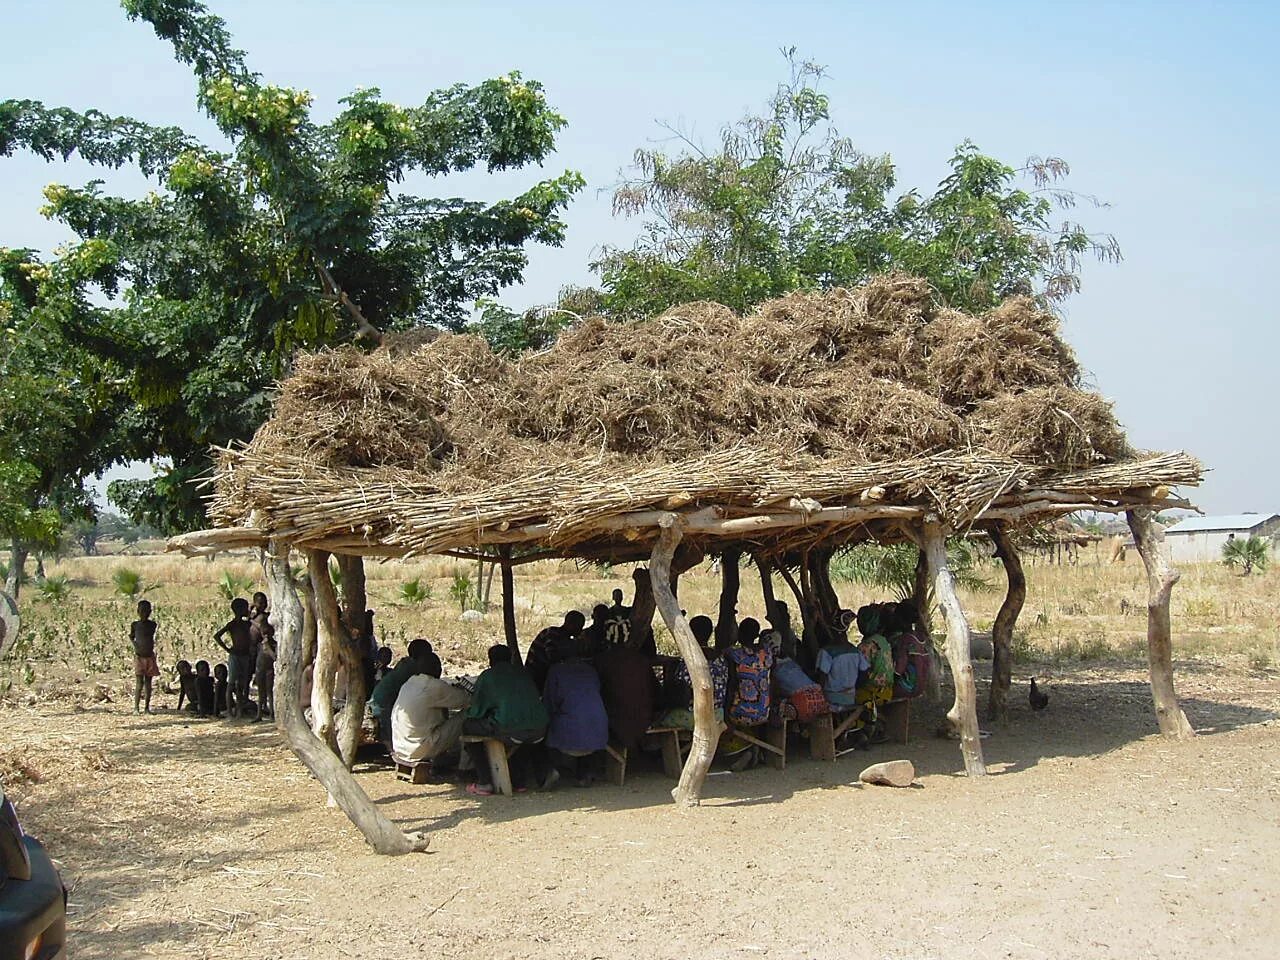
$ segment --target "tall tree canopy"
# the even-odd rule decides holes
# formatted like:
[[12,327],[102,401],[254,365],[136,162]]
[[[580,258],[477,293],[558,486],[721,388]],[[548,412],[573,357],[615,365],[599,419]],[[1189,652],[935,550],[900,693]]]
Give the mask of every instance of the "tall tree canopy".
[[[314,120],[310,94],[266,83],[233,45],[225,23],[194,0],[123,0],[129,18],[148,22],[196,76],[198,107],[215,121],[227,142],[207,146],[181,129],[17,99],[0,103],[0,157],[24,149],[50,160],[78,157],[109,169],[132,164],[156,184],[143,199],[108,196],[99,180],[78,188],[56,185],[47,188],[45,214],[68,225],[80,240],[63,257],[92,261],[96,268],[83,278],[110,307],[59,316],[62,336],[120,369],[129,397],[132,453],[168,459],[172,466],[157,479],[113,486],[113,496],[135,516],[172,531],[204,520],[195,480],[209,469],[209,446],[247,438],[267,414],[269,386],[295,350],[356,338],[376,343],[384,332],[431,325],[459,329],[472,302],[519,280],[527,262],[526,243],[560,244],[565,231],[560,214],[584,181],[575,171],[539,182],[518,196],[494,203],[402,193],[402,181],[482,167],[493,173],[544,161],[564,120],[548,106],[539,84],[514,73],[473,86],[458,85],[429,94],[418,107],[390,104],[373,87],[349,94],[333,121]],[[66,294],[49,283],[39,294],[54,302]]]
[[93,504],[83,485],[87,478],[102,471],[126,454],[128,437],[124,419],[128,404],[119,369],[67,339],[62,333],[67,317],[85,323],[97,310],[83,293],[85,284],[101,265],[86,255],[67,255],[49,267],[28,250],[0,250],[0,424],[0,534],[11,542],[6,589],[17,596],[23,565],[29,549],[46,550],[57,546],[63,522],[92,516]]
[[593,266],[600,278],[604,313],[622,318],[652,315],[676,303],[702,299],[719,301],[739,311],[796,289],[856,285],[875,273],[896,267],[928,278],[946,303],[979,311],[1016,292],[1035,293],[1052,302],[1077,291],[1082,260],[1091,254],[1105,260],[1120,258],[1114,237],[1093,235],[1070,218],[1054,225],[1053,214],[1093,200],[1065,189],[1068,165],[1058,158],[1032,158],[1019,170],[984,155],[970,142],[959,146],[950,161],[951,173],[931,195],[913,189],[896,193],[896,171],[890,157],[865,154],[831,125],[829,99],[820,89],[822,69],[785,52],[792,71],[761,113],[724,128],[716,150],[708,150],[673,131],[684,149],[675,155],[656,148],[636,152],[634,176],[616,187],[614,213],[646,217],[639,239],[631,249],[607,249]]

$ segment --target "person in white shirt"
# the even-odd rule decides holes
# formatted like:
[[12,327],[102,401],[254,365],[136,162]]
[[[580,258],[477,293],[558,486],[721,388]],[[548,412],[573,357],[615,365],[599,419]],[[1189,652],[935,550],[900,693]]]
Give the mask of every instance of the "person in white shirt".
[[454,751],[461,735],[465,708],[470,705],[471,696],[466,690],[441,680],[442,665],[438,656],[431,652],[425,662],[426,672],[411,677],[405,681],[397,697],[391,714],[392,744],[395,754],[403,760],[412,761],[432,760]]

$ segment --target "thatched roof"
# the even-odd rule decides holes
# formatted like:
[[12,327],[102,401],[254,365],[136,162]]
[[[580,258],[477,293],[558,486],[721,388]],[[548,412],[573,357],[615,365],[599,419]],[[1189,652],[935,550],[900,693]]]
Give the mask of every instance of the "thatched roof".
[[592,318],[564,333],[550,349],[512,361],[494,355],[479,338],[461,335],[389,343],[369,355],[347,347],[300,356],[281,388],[273,415],[246,448],[226,452],[216,479],[212,510],[220,525],[240,529],[245,543],[268,534],[299,544],[369,553],[413,553],[473,549],[503,542],[564,554],[623,558],[644,553],[660,512],[681,511],[689,538],[715,544],[741,540],[780,550],[823,539],[893,538],[897,524],[934,512],[956,527],[1002,519],[1031,523],[1075,509],[1170,505],[1168,486],[1199,483],[1203,467],[1186,454],[1139,454],[1131,448],[1106,399],[1084,388],[1077,359],[1060,335],[1057,318],[1020,297],[978,317],[936,307],[925,282],[889,275],[855,290],[789,295],[741,318],[719,304],[692,303],[641,323],[613,324]]

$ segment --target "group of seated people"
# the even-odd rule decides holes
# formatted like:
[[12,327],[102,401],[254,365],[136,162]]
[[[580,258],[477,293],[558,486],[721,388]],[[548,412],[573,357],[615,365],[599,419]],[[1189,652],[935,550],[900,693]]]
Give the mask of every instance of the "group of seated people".
[[[621,591],[615,591],[614,606],[596,605],[589,621],[577,610],[567,612],[562,623],[539,632],[522,663],[508,645],[489,648],[488,666],[475,681],[442,679],[442,663],[426,639],[413,640],[404,658],[375,685],[368,706],[390,751],[403,763],[431,762],[434,769],[470,768],[476,775],[467,792],[482,796],[495,792],[482,738],[498,739],[508,745],[512,786],[519,792],[533,783],[549,790],[565,780],[587,787],[601,775],[606,747],[634,751],[650,746],[650,729],[693,729],[693,683],[682,659],[657,655],[650,635],[631,643],[630,609],[621,605]],[[856,612],[842,610],[824,645],[801,644],[791,629],[786,604],[774,603],[767,630],[750,617],[719,631],[709,617],[695,616],[688,623],[709,664],[716,721],[727,725],[718,750],[733,770],[743,770],[759,761],[758,749],[746,732],[784,717],[804,724],[829,714],[843,715],[853,746],[869,747],[876,734],[877,707],[893,699],[913,696],[924,686],[930,661],[914,605],[907,602],[867,605]]]

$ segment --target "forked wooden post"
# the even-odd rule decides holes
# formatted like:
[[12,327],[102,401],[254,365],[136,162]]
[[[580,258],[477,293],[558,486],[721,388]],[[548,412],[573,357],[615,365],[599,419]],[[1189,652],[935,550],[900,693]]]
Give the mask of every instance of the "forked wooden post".
[[919,615],[919,626],[929,654],[930,668],[925,693],[930,701],[937,702],[941,700],[941,660],[939,656],[938,648],[933,639],[929,563],[925,552],[922,546],[918,553],[913,585],[912,599]]
[[956,591],[946,554],[946,536],[949,531],[939,520],[927,519],[923,525],[923,545],[933,577],[935,595],[942,609],[946,623],[947,641],[944,650],[951,669],[955,688],[955,699],[947,718],[959,733],[966,774],[970,776],[986,775],[977,717],[976,688],[971,653],[971,638],[970,629]]
[[277,687],[276,706],[278,727],[297,756],[363,835],[372,848],[380,854],[398,855],[427,849],[429,839],[421,833],[405,834],[370,799],[331,748],[316,737],[306,723],[299,701],[301,674],[304,666],[303,611],[288,563],[288,546],[272,540],[260,556],[270,598],[270,616],[277,641]]
[[312,605],[317,633],[316,653],[314,662],[311,701],[312,718],[311,728],[316,736],[337,755],[338,749],[336,718],[333,709],[334,690],[340,657],[337,638],[333,629],[332,619],[324,614],[326,606],[331,605],[336,609],[336,601],[328,565],[329,554],[325,551],[307,550],[305,554],[307,558]]
[[506,645],[511,649],[513,661],[518,664],[523,662],[520,654],[514,604],[514,581],[511,546],[502,544],[499,548],[499,562],[501,573],[503,625]]
[[993,655],[992,676],[987,715],[993,720],[1004,720],[1007,716],[1007,698],[1011,683],[1012,639],[1017,620],[1026,599],[1026,579],[1018,553],[1003,523],[996,523],[989,532],[997,555],[1002,562],[1007,578],[1007,592],[993,625]]
[[1148,654],[1151,688],[1158,726],[1164,736],[1176,739],[1186,739],[1194,736],[1195,732],[1178,703],[1172,668],[1170,600],[1172,589],[1181,576],[1172,565],[1165,546],[1163,528],[1155,519],[1154,513],[1146,508],[1129,511],[1126,515],[1137,549],[1146,569],[1148,584]]
[[653,594],[659,612],[677,644],[691,679],[693,692],[694,727],[691,748],[672,795],[678,805],[695,806],[700,802],[700,793],[715,752],[724,725],[715,718],[712,682],[709,665],[689,627],[671,587],[670,576],[672,561],[683,535],[676,516],[672,515],[660,523],[660,534],[651,554],[649,571]]

